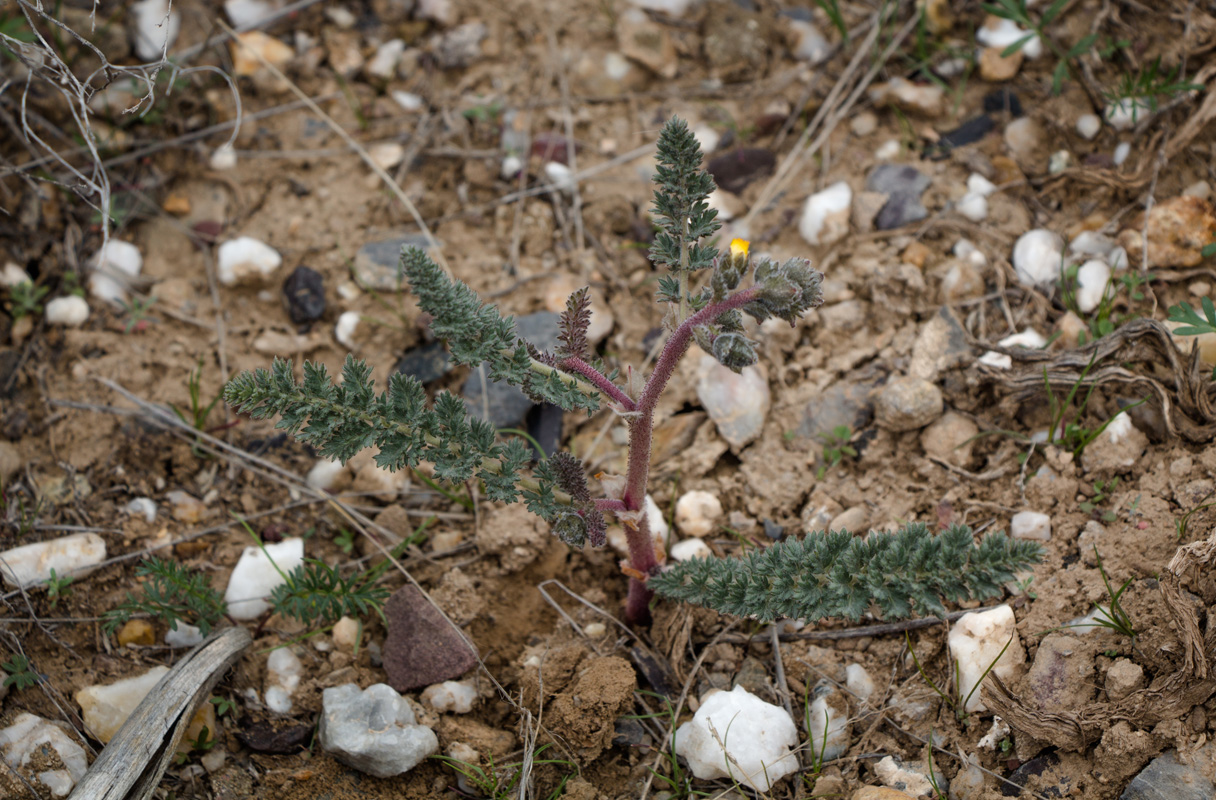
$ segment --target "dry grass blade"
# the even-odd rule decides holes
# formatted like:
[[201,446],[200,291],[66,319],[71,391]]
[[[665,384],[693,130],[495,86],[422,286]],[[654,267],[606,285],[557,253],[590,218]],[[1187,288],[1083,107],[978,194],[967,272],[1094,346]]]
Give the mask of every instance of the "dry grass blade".
[[153,795],[199,705],[205,702],[216,684],[252,643],[249,633],[243,627],[231,627],[215,633],[185,656],[157,684],[134,711],[92,766],[71,796],[71,800],[145,800]]

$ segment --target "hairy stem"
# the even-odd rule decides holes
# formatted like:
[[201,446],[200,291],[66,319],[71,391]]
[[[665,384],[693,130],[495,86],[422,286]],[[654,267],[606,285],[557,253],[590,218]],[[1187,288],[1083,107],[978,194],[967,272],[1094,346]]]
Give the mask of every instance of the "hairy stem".
[[[567,385],[585,395],[590,396],[599,394],[601,389],[582,380],[575,376],[567,374],[561,370],[532,358],[530,365],[532,371],[545,376],[555,374]],[[512,353],[508,350],[502,350],[502,356],[511,357]]]
[[[646,576],[656,573],[660,567],[655,550],[655,545],[649,527],[648,515],[643,511],[636,528],[625,527],[629,547],[631,567]],[[631,576],[625,611],[626,620],[633,624],[643,624],[649,619],[649,604],[653,594],[647,587],[645,581]]]
[[574,357],[563,359],[558,366],[563,370],[580,374],[597,389],[608,396],[626,411],[630,412],[636,410],[636,403],[622,389],[614,384],[603,374],[587,363],[582,358]]
[[641,508],[644,501],[650,464],[654,414],[658,400],[691,342],[693,329],[700,325],[710,323],[725,312],[740,308],[755,299],[759,292],[758,287],[751,287],[697,312],[679,325],[666,343],[651,375],[644,387],[636,405],[639,415],[630,421],[630,440],[627,478],[623,499],[628,510],[635,511]]

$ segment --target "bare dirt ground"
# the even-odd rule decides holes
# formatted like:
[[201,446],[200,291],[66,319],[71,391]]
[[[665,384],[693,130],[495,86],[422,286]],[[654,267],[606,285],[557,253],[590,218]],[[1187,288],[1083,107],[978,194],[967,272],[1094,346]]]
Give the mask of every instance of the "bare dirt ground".
[[[919,25],[912,4],[839,3],[846,42],[821,4],[703,2],[678,15],[615,2],[453,3],[371,1],[309,4],[259,27],[288,49],[281,68],[300,91],[386,167],[393,192],[322,118],[265,68],[236,61],[214,4],[183,0],[175,51],[234,75],[241,115],[232,169],[214,160],[238,116],[231,89],[216,73],[162,74],[147,115],[99,111],[92,120],[111,187],[112,238],[136,245],[144,258],[124,309],[87,294],[89,319],[71,328],[50,323],[44,310],[20,316],[12,288],[0,289],[0,417],[4,494],[0,550],[86,530],[104,538],[108,560],[56,599],[41,589],[5,593],[4,657],[24,654],[40,681],[3,699],[4,720],[28,711],[85,733],[75,692],[178,660],[156,619],[152,639],[121,645],[101,622],[135,588],[138,559],[152,552],[203,572],[220,591],[250,540],[234,513],[269,540],[302,535],[308,556],[353,571],[381,558],[346,509],[376,522],[369,535],[396,542],[433,520],[399,563],[477,646],[479,703],[465,716],[414,705],[446,753],[462,742],[504,783],[499,795],[431,759],[399,778],[375,779],[344,766],[314,744],[323,688],[385,681],[377,647],[348,652],[278,616],[250,624],[256,643],[214,693],[236,705],[219,719],[218,744],[169,767],[158,798],[727,797],[753,794],[726,781],[696,781],[671,754],[670,735],[709,689],[741,684],[772,703],[790,702],[804,737],[803,700],[823,680],[845,687],[846,666],[863,665],[877,687],[866,702],[840,689],[850,724],[847,752],[824,766],[804,747],[801,770],[764,797],[846,796],[883,782],[875,767],[887,754],[932,770],[958,799],[1017,795],[1090,798],[1118,798],[1147,764],[1170,749],[1208,780],[1216,715],[1208,609],[1216,600],[1201,548],[1172,572],[1179,546],[1204,542],[1216,521],[1216,413],[1206,344],[1168,334],[1167,308],[1207,297],[1216,275],[1202,249],[1215,239],[1211,92],[1134,84],[1153,68],[1201,88],[1213,76],[1216,13],[1205,3],[1087,0],[1031,6],[1032,19],[1057,6],[1043,57],[1025,60],[975,48],[986,15],[977,2],[931,2]],[[960,715],[929,684],[952,696],[946,625],[854,633],[832,620],[797,633],[660,603],[649,628],[619,623],[626,584],[612,550],[573,552],[520,509],[485,503],[471,486],[437,492],[418,474],[388,486],[356,464],[330,500],[303,482],[317,460],[305,447],[218,404],[201,427],[232,447],[213,456],[185,429],[152,423],[148,405],[189,409],[193,370],[204,407],[233,375],[282,358],[319,361],[336,373],[352,351],[382,379],[429,338],[410,293],[361,281],[357,255],[366,243],[430,229],[450,271],[515,316],[559,308],[569,290],[590,283],[613,325],[597,349],[610,365],[645,364],[663,325],[648,253],[653,140],[673,113],[717,137],[713,153],[727,230],[777,258],[806,255],[826,274],[826,303],[795,329],[764,333],[761,363],[772,401],[755,441],[731,447],[701,406],[695,353],[679,370],[659,414],[652,495],[670,520],[678,496],[697,488],[717,495],[726,513],[706,541],[720,557],[814,528],[887,529],[912,520],[1006,530],[1018,511],[1050,515],[1045,560],[1008,593],[1027,660],[982,712]],[[21,128],[24,102],[32,129],[70,164],[89,169],[61,94],[1,49],[0,261],[24,270],[50,301],[84,285],[103,230],[73,177]],[[1016,241],[1038,227],[1072,240],[1088,230],[1119,237],[1130,262],[1099,309],[1078,315],[1067,277],[1024,286],[1012,261]],[[598,471],[620,471],[625,429],[607,413],[565,416],[560,440]],[[927,178],[923,215],[891,228],[874,222],[889,197],[864,190],[880,163],[911,165]],[[90,34],[87,4],[65,2],[58,14],[119,64],[132,64],[125,4],[101,2]],[[283,256],[266,278],[227,286],[217,278],[216,244],[241,235],[258,238]],[[853,191],[841,238],[813,245],[799,231],[805,198],[843,180]],[[288,716],[264,706],[267,650],[290,641],[306,670]],[[908,374],[934,386],[944,403],[920,424],[892,424],[882,390]],[[1061,422],[1052,409],[1080,384],[1063,422],[1094,433],[1126,405],[1131,431],[1077,448],[1033,438]],[[301,265],[321,275],[327,307],[316,322],[293,323],[281,286]],[[1137,636],[1106,630],[1047,633],[1103,605],[1127,581],[1121,600]],[[1103,112],[1119,92],[1152,99],[1132,126],[1080,135],[1078,118]],[[1011,350],[1007,368],[978,360],[1001,339],[1029,328],[1052,340],[1045,349]],[[938,93],[936,103],[886,100],[874,87],[901,78]],[[996,184],[982,220],[959,213],[973,173]],[[813,20],[829,48],[817,64],[798,54],[801,19]],[[267,730],[304,732],[279,755],[250,748]],[[77,72],[95,68],[85,47],[63,35],[54,44]],[[1107,674],[1128,661],[1143,672],[1132,699]],[[385,74],[370,66],[382,44],[398,38],[405,47]],[[842,424],[853,452],[832,463],[824,437]],[[951,132],[983,115],[991,128],[954,147]],[[1181,217],[1154,229],[1138,216],[1153,204]],[[159,504],[153,522],[123,510],[137,496]],[[427,385],[459,392],[469,373],[456,369]],[[366,642],[384,644],[384,625],[375,613],[364,619]],[[554,185],[554,161],[579,177],[576,192]],[[982,744],[998,707],[1012,730]],[[0,30],[20,31],[20,9],[2,10]],[[350,311],[360,322],[340,343],[334,327]],[[384,586],[404,586],[403,572],[388,570]]]

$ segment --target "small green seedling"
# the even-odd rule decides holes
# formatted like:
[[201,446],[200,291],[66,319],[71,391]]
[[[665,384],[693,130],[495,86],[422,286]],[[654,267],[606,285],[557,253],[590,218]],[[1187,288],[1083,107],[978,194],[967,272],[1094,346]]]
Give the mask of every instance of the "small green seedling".
[[49,287],[38,286],[27,280],[10,288],[9,293],[10,308],[9,312],[14,322],[24,317],[42,313],[43,309],[42,299],[50,292]]
[[183,623],[197,627],[205,637],[227,612],[226,604],[218,591],[211,587],[207,576],[175,561],[151,557],[136,566],[136,579],[144,579],[138,594],[128,592],[126,601],[105,614],[103,629],[110,634],[137,614],[148,615],[168,625],[171,630],[177,630],[178,624]]
[[74,576],[58,576],[56,572],[55,568],[51,568],[49,577],[46,582],[48,599],[52,608],[55,608],[60,600],[69,596],[73,593],[70,585],[74,580]]
[[1186,536],[1190,519],[1197,512],[1216,506],[1216,501],[1208,502],[1208,498],[1212,497],[1213,492],[1209,492],[1200,500],[1200,504],[1185,513],[1175,521],[1176,533],[1176,539],[1180,541]]
[[175,405],[170,406],[180,420],[197,431],[204,432],[208,429],[207,422],[212,411],[220,400],[222,395],[218,395],[207,405],[202,405],[200,384],[203,365],[203,360],[201,356],[196,368],[190,372],[187,381],[187,386],[190,403],[189,416]]
[[1187,92],[1204,90],[1204,85],[1184,80],[1181,71],[1181,64],[1168,71],[1161,70],[1161,59],[1159,55],[1151,64],[1135,73],[1123,73],[1115,87],[1104,93],[1104,98],[1110,106],[1125,105],[1131,112],[1133,123],[1139,122],[1138,115],[1144,109],[1152,114],[1157,112],[1161,98],[1171,99]]
[[13,655],[9,661],[0,665],[7,674],[3,682],[3,687],[14,687],[20,692],[41,682],[41,676],[33,670],[29,659],[23,654],[18,653]]
[[1083,513],[1094,515],[1102,521],[1107,523],[1114,522],[1118,517],[1113,509],[1103,511],[1098,507],[1111,496],[1121,482],[1118,475],[1106,481],[1098,481],[1093,484],[1094,495],[1092,499],[1080,502],[1078,506]]
[[830,431],[819,434],[819,438],[823,444],[822,455],[824,459],[817,472],[817,478],[822,479],[827,472],[840,464],[845,456],[856,458],[858,453],[849,443],[853,433],[849,425],[838,425]]
[[344,554],[349,555],[354,551],[354,534],[348,529],[342,528],[335,536],[333,542],[340,548]]
[[217,697],[213,697],[208,701],[216,707],[215,711],[217,716],[221,717],[234,711],[238,708],[237,704],[233,701],[227,698]]

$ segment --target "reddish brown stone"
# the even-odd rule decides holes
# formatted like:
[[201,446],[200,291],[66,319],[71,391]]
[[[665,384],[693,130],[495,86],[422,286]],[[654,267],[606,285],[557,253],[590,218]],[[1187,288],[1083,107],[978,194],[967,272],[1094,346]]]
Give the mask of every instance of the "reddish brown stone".
[[477,664],[477,656],[465,640],[416,587],[407,584],[393,594],[384,606],[388,632],[383,652],[383,662],[391,686],[400,693],[458,677]]

